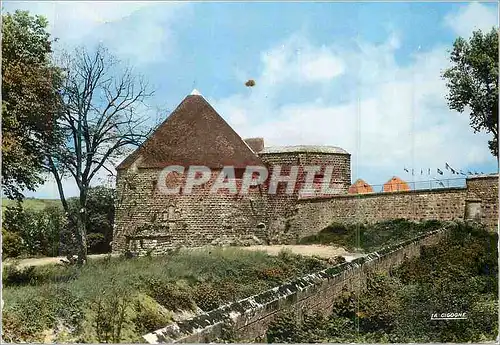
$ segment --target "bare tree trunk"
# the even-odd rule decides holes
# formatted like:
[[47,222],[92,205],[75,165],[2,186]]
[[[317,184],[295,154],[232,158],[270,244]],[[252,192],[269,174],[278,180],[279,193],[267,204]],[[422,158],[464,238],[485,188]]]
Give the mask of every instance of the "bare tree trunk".
[[80,193],[79,204],[80,208],[78,213],[77,222],[77,228],[78,250],[78,257],[77,264],[81,265],[85,264],[87,260],[87,210],[86,203],[88,186],[84,185],[81,189]]
[[87,244],[86,235],[87,235],[85,211],[84,212],[80,212],[77,221],[77,235],[78,251],[77,256],[78,254],[77,264],[81,265],[85,264],[87,260]]
[[[102,168],[113,174],[107,165],[120,158],[133,146],[139,146],[150,132],[144,126],[148,120],[147,115],[138,116],[144,109],[138,108],[142,106],[147,107],[144,101],[153,95],[148,90],[147,84],[142,77],[133,75],[131,67],[117,68],[121,64],[102,46],[98,46],[96,50],[90,53],[83,48],[77,49],[73,55],[64,55],[63,60],[65,75],[65,82],[62,92],[64,105],[61,118],[57,124],[65,140],[57,147],[47,149],[49,169],[56,179],[61,200],[70,220],[76,242],[77,263],[82,266],[87,260],[87,238],[88,226],[87,196],[92,180]],[[69,176],[75,182],[79,190],[78,209],[77,214],[72,214],[64,196],[63,179]]]

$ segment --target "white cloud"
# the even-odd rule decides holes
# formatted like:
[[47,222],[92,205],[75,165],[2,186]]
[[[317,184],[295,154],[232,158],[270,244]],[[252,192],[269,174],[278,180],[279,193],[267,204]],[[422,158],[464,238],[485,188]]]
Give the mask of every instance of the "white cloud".
[[302,38],[298,36],[293,36],[281,45],[262,54],[261,59],[264,65],[262,76],[263,81],[271,84],[275,84],[293,82],[297,83],[310,82],[327,82],[342,74],[344,70],[343,62],[331,48],[326,46],[318,47],[314,47]]
[[[343,84],[334,79],[328,83],[332,90],[349,94],[349,101],[342,103],[322,97],[312,101],[294,102],[292,97],[275,83],[258,83],[259,80],[269,80],[269,75],[282,76],[277,71],[297,71],[298,62],[285,53],[275,54],[273,60],[265,58],[268,54],[263,54],[263,70],[252,93],[235,95],[213,101],[216,108],[228,121],[242,137],[264,136],[266,146],[304,144],[341,146],[352,154],[353,178],[360,177],[370,180],[370,176],[386,176],[371,183],[383,183],[393,175],[404,175],[403,168],[413,167],[416,171],[439,168],[444,169],[445,161],[458,169],[472,165],[494,163],[487,147],[488,134],[476,134],[470,129],[468,116],[450,111],[447,106],[445,97],[447,90],[440,73],[448,64],[447,47],[437,47],[427,52],[417,52],[410,64],[403,67],[397,64],[394,55],[400,44],[397,36],[391,35],[384,44],[376,45],[360,42],[357,48],[352,50],[342,47],[335,47],[337,52],[335,58],[343,69],[344,77],[350,80],[350,84]],[[323,48],[308,45],[309,61],[319,61]],[[318,94],[322,94],[322,85],[310,85]],[[349,90],[353,80],[357,80],[357,86]],[[270,51],[283,51],[283,46]]]
[[45,16],[49,22],[49,30],[53,37],[59,38],[56,48],[70,49],[77,45],[93,45],[99,42],[103,43],[121,58],[131,60],[135,63],[149,63],[166,57],[172,50],[175,43],[170,24],[180,9],[185,8],[187,4],[172,3],[103,1],[32,1],[28,2],[8,2],[5,7],[8,12],[17,9],[28,10],[32,13]]
[[463,7],[459,10],[446,16],[445,20],[445,24],[452,28],[457,35],[464,37],[469,37],[474,30],[490,31],[494,26],[498,28],[498,14],[493,9],[477,2],[472,2]]

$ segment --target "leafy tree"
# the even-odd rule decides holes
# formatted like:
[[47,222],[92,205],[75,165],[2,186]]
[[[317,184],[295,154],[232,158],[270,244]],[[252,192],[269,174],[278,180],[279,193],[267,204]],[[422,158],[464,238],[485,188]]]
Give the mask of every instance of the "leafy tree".
[[6,207],[4,225],[7,234],[11,235],[9,239],[14,237],[19,240],[20,250],[15,251],[16,255],[12,252],[9,256],[16,256],[21,254],[26,254],[30,256],[42,255],[47,256],[55,256],[59,255],[60,243],[60,236],[66,227],[66,218],[60,207],[54,206],[50,206],[41,210],[27,209],[23,208],[23,204],[19,202],[14,205]]
[[450,108],[462,112],[468,107],[470,111],[470,124],[475,132],[485,131],[493,134],[493,138],[489,142],[489,149],[494,156],[498,157],[498,63],[498,31],[493,28],[488,34],[476,30],[468,41],[460,36],[454,43],[450,58],[453,65],[442,74],[447,81],[449,92],[448,99]]
[[[87,247],[90,253],[107,253],[111,251],[111,244],[113,233],[113,226],[115,210],[114,204],[115,200],[115,190],[110,188],[100,186],[91,188],[88,190],[87,205],[87,227],[88,231],[87,238]],[[71,214],[76,217],[79,211],[79,198],[72,198],[68,201]],[[71,232],[75,232],[73,228]]]
[[58,90],[62,82],[60,70],[52,65],[50,61],[51,45],[50,36],[47,30],[47,21],[42,16],[32,16],[26,11],[17,11],[12,14],[2,14],[2,183],[5,194],[12,199],[23,199],[22,191],[26,189],[33,190],[44,181],[42,177],[44,154],[47,148],[57,143],[60,138],[54,124],[59,114],[61,99]]
[[[89,190],[92,182],[98,173],[104,169],[113,174],[109,167],[115,160],[120,158],[133,146],[140,145],[150,132],[144,125],[148,119],[144,113],[146,102],[152,95],[147,84],[141,77],[134,74],[131,68],[124,66],[100,44],[95,50],[91,51],[84,48],[78,48],[71,54],[64,54],[60,60],[65,72],[65,77],[62,93],[64,108],[57,125],[64,133],[64,142],[47,151],[47,168],[55,179],[63,208],[68,215],[70,224],[75,231],[77,245],[78,263],[82,264],[86,261],[87,249]],[[78,201],[78,211],[76,215],[71,212],[65,194],[62,181],[66,176],[74,180],[79,190]]]

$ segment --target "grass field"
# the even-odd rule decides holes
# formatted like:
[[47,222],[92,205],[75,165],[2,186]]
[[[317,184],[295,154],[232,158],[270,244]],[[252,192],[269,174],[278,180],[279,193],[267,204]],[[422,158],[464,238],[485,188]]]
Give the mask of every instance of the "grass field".
[[275,257],[262,252],[252,251],[231,248],[202,249],[194,251],[182,250],[168,256],[127,259],[117,258],[90,261],[83,268],[48,265],[17,270],[13,267],[3,268],[3,297],[4,301],[3,320],[4,341],[13,342],[142,342],[141,336],[164,326],[180,315],[212,310],[225,303],[253,295],[279,285],[292,278],[323,269],[327,266],[326,261],[284,252]]
[[[49,206],[61,206],[61,204],[60,200],[56,199],[44,199],[28,198],[23,200],[23,205],[26,209],[41,210]],[[11,205],[15,205],[16,201],[5,198],[3,198],[2,201],[2,215],[7,206]]]

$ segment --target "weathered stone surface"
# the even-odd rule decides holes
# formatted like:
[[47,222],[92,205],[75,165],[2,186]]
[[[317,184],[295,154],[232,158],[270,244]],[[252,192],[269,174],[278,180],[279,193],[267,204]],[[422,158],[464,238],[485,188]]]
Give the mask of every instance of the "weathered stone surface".
[[[494,232],[498,225],[498,175],[469,178],[464,188],[455,188],[361,194],[346,194],[350,184],[350,159],[348,155],[336,154],[306,154],[289,152],[280,154],[264,154],[262,158],[269,166],[272,174],[273,166],[281,164],[281,175],[287,175],[291,166],[319,165],[323,167],[334,164],[339,167],[331,181],[341,186],[337,196],[302,197],[298,193],[305,179],[304,172],[300,170],[295,193],[285,194],[286,185],[279,185],[276,194],[267,194],[267,184],[258,188],[252,188],[247,195],[232,195],[223,191],[216,194],[208,193],[219,171],[213,171],[211,180],[202,187],[196,187],[192,195],[166,195],[159,192],[156,183],[159,171],[151,169],[130,170],[119,175],[117,182],[118,197],[116,212],[113,251],[118,253],[128,250],[141,254],[163,254],[178,246],[229,245],[281,244],[292,244],[302,237],[317,233],[333,222],[344,223],[367,223],[400,218],[417,221],[433,219],[450,220],[466,218],[466,209]],[[241,180],[237,180],[237,188],[241,187]]]

